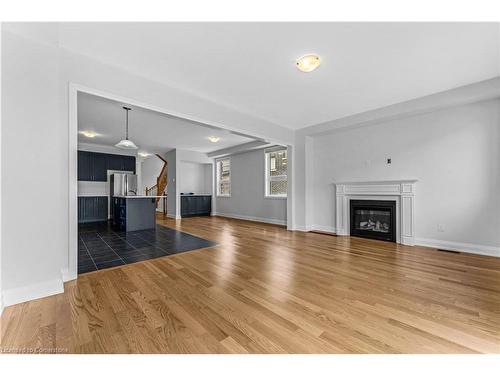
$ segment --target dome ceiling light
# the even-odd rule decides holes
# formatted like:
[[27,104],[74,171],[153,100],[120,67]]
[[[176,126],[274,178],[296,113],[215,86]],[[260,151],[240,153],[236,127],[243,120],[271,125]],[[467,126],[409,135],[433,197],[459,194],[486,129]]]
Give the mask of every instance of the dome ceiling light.
[[320,66],[321,62],[321,61],[320,57],[314,54],[311,54],[303,56],[296,61],[296,65],[299,70],[303,72],[311,72]]
[[129,117],[129,111],[132,109],[128,107],[123,107],[123,108],[126,112],[126,137],[114,146],[121,149],[138,149],[138,148],[128,137]]

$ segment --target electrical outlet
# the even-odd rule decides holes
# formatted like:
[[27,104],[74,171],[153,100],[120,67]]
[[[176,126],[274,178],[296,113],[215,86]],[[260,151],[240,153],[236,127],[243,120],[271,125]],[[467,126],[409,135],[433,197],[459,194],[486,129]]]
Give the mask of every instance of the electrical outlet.
[[437,231],[440,232],[444,232],[445,230],[444,225],[442,224],[437,224]]
[[367,168],[371,168],[372,163],[371,160],[365,160],[365,165]]

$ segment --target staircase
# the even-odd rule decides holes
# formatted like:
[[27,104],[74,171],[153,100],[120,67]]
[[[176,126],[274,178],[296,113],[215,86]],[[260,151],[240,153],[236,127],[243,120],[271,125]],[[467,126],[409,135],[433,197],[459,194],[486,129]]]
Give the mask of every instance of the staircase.
[[157,157],[161,159],[164,163],[164,164],[160,173],[158,177],[157,178],[157,194],[156,203],[157,205],[160,198],[158,197],[164,195],[165,190],[167,186],[168,180],[168,163],[163,157],[158,154],[156,154]]
[[168,163],[161,155],[157,154],[155,155],[162,160],[164,164],[158,177],[155,185],[150,188],[146,187],[146,195],[156,195],[156,207],[160,199],[160,196],[164,196],[168,181]]

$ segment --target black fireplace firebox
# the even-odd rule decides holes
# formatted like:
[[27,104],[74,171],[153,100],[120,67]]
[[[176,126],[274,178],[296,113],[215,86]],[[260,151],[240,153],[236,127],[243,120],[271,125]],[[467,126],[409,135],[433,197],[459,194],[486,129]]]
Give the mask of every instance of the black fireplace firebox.
[[350,235],[355,236],[381,240],[396,242],[396,201],[374,200],[350,200]]

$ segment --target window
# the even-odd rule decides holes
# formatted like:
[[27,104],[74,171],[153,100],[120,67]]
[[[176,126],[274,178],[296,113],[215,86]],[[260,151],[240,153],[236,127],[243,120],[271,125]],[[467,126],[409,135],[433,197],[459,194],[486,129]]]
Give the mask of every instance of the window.
[[230,160],[231,159],[228,158],[217,161],[217,196],[230,196],[231,192],[230,180],[231,176]]
[[279,150],[275,151],[266,152],[266,197],[278,197],[287,198],[287,150]]

